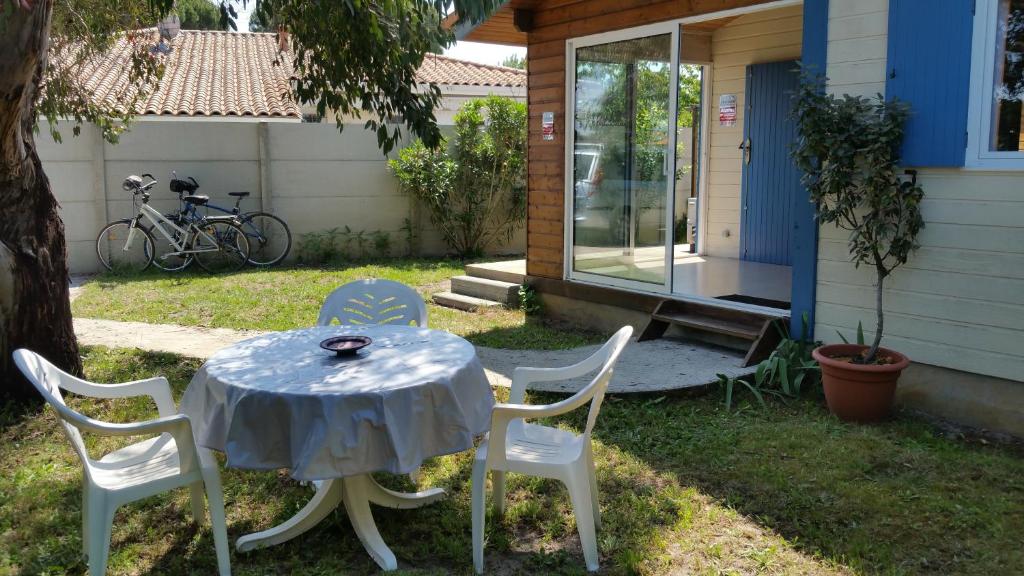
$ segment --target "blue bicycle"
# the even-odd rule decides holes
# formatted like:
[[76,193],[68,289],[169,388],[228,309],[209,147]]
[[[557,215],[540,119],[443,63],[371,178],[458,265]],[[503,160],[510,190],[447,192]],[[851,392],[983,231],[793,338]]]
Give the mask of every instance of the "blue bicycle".
[[[285,259],[291,249],[292,237],[287,224],[279,217],[263,211],[241,212],[241,202],[251,194],[247,192],[229,192],[228,195],[236,199],[234,206],[229,208],[211,204],[208,196],[195,194],[200,185],[192,176],[185,180],[179,179],[173,170],[169,186],[171,191],[178,195],[179,209],[175,212],[164,215],[170,220],[180,225],[202,220],[208,216],[198,213],[201,207],[208,213],[210,209],[237,217],[237,222],[246,235],[250,247],[248,263],[255,266],[266,267],[278,264]],[[177,253],[173,250],[170,242],[165,239],[157,239],[155,249],[157,257],[152,263],[165,271],[181,270],[189,266],[192,261],[191,255]]]

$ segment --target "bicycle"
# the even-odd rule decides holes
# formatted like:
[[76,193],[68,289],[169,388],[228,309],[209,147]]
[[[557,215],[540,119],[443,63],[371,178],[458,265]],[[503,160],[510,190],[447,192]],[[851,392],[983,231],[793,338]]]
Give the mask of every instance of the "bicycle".
[[[149,205],[150,191],[157,181],[151,174],[142,174],[151,180],[145,184],[140,176],[131,175],[123,181],[122,188],[133,194],[133,207],[138,211],[134,217],[110,222],[101,231],[96,240],[97,255],[104,267],[115,272],[141,272],[153,264],[158,255],[156,241],[152,231],[157,231],[171,249],[158,256],[162,261],[160,267],[166,269],[167,261],[177,261],[177,268],[185,268],[194,259],[202,268],[211,273],[235,271],[244,266],[249,259],[249,245],[247,236],[236,222],[235,216],[203,217],[190,221],[184,226],[171,220]],[[184,202],[201,205],[205,200],[201,197],[184,196]],[[144,218],[151,224],[147,227],[143,222]]]
[[238,217],[239,224],[248,238],[251,249],[249,263],[255,266],[266,267],[276,265],[285,259],[289,252],[292,244],[292,238],[289,226],[280,218],[267,212],[259,211],[241,212],[241,202],[251,194],[247,192],[229,192],[228,195],[236,199],[233,208],[227,208],[210,203],[208,197],[195,195],[199,185],[195,178],[189,176],[187,180],[178,179],[176,172],[172,171],[169,186],[171,191],[178,194],[180,206],[178,212],[165,215],[173,221],[186,222],[202,217],[197,210],[199,205],[183,201],[185,195],[207,199],[201,206]]

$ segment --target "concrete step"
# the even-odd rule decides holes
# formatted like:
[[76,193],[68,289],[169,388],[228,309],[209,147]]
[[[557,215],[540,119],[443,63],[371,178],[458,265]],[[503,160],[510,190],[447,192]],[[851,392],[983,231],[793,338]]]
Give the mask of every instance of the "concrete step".
[[508,261],[469,264],[464,267],[465,274],[469,276],[518,284],[522,284],[525,280],[526,275],[525,273],[526,265],[525,260],[512,260]]
[[510,307],[514,307],[518,305],[519,284],[464,275],[451,278],[451,291],[458,294],[495,301]]
[[501,307],[501,303],[490,300],[448,292],[441,292],[433,294],[433,301],[438,305],[470,312],[474,312],[482,308]]

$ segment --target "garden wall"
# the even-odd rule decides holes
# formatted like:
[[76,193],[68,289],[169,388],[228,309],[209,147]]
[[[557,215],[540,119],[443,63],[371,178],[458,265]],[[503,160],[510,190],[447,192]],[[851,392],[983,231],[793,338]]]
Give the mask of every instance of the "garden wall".
[[[242,205],[249,209],[269,209],[289,223],[296,242],[305,234],[347,226],[355,232],[388,232],[395,255],[406,251],[404,225],[406,218],[417,218],[414,204],[399,188],[376,144],[376,136],[353,124],[339,134],[335,125],[291,122],[232,122],[191,119],[171,121],[141,120],[115,144],[105,143],[93,126],[83,126],[81,135],[73,138],[70,125],[61,127],[63,143],[55,143],[44,128],[37,138],[43,164],[61,207],[67,235],[70,267],[74,273],[95,272],[100,267],[94,252],[95,238],[104,222],[133,215],[131,196],[120,187],[127,174],[151,173],[160,181],[154,189],[152,204],[163,211],[176,207],[176,197],[167,188],[170,170],[176,170],[179,177],[194,176],[201,185],[199,193],[209,195],[214,204],[231,205],[226,192],[244,190],[252,192]],[[419,237],[413,247],[419,255],[443,255],[447,249],[424,215],[418,221]],[[523,253],[525,249],[525,233],[520,231],[508,245],[495,248],[495,254]]]

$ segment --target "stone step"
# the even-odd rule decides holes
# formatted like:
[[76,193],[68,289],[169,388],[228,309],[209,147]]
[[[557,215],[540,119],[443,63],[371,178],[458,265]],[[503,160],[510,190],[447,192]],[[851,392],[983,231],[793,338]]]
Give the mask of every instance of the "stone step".
[[495,301],[510,307],[514,307],[518,305],[519,292],[520,284],[463,275],[451,278],[451,291],[458,294]]
[[526,265],[525,260],[513,260],[509,261],[469,264],[464,267],[465,274],[469,276],[518,284],[522,284],[525,280],[526,275],[525,273]]
[[433,301],[438,305],[470,312],[474,312],[482,308],[500,307],[502,304],[494,301],[450,292],[441,292],[433,294]]

